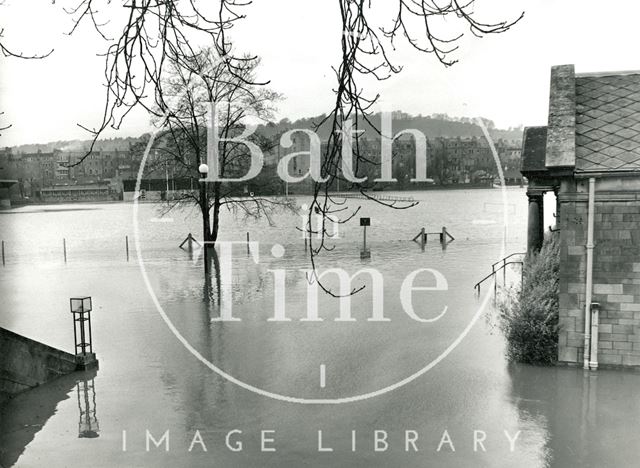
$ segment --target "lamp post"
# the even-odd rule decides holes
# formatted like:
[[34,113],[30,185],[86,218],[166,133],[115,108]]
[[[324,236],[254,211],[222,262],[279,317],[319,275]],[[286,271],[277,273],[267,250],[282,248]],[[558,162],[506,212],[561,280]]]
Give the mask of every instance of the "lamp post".
[[92,308],[92,301],[91,297],[79,297],[75,298],[70,298],[70,309],[73,317],[74,335],[74,352],[76,360],[76,370],[86,370],[97,366],[98,362],[93,351],[92,342],[91,314]]
[[208,175],[209,169],[208,165],[204,163],[199,165],[198,169],[200,176],[200,200],[203,218],[203,245],[204,255],[205,273],[209,273],[208,250],[208,246],[207,242],[210,238],[210,229],[209,212],[206,180]]

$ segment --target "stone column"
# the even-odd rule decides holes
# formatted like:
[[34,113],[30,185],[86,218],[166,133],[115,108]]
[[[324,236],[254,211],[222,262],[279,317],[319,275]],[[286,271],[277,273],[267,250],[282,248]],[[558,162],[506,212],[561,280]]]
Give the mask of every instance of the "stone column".
[[527,192],[528,202],[528,220],[527,243],[527,252],[531,251],[538,252],[541,248],[544,237],[544,228],[543,224],[544,220],[543,196],[543,192]]
[[555,214],[556,214],[555,220],[556,225],[556,229],[560,228],[561,205],[559,197],[560,187],[554,187],[554,192],[556,199],[556,210]]

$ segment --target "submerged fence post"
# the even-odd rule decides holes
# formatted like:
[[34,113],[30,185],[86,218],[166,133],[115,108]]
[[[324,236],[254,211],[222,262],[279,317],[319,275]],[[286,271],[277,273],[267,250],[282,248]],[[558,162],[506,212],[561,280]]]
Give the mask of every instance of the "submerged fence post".
[[125,236],[125,241],[126,253],[127,263],[129,260],[129,246],[128,235]]
[[445,242],[447,237],[448,239],[449,237],[450,241],[454,241],[455,239],[448,231],[446,227],[447,226],[443,226],[442,230],[442,234]]
[[506,287],[506,259],[503,259],[503,286]]
[[495,272],[495,265],[492,265],[492,273],[494,285],[494,300],[497,294],[497,282]]
[[371,257],[371,255],[370,251],[367,247],[366,236],[367,226],[370,226],[370,218],[366,217],[368,218],[360,218],[360,224],[363,228],[363,247],[359,257],[362,259],[367,259]]
[[310,219],[304,226],[304,230],[302,231],[303,235],[304,245],[305,252],[307,252],[308,247],[308,243],[310,249],[310,242],[309,238],[310,230],[310,221],[311,223]]
[[200,245],[198,246],[202,246],[192,235],[191,233],[188,233],[188,235],[179,246],[179,248],[184,250],[184,245],[186,242],[188,251],[190,254],[193,250],[193,243]]
[[421,242],[421,247],[424,252],[426,240],[425,227],[421,228],[420,236]]

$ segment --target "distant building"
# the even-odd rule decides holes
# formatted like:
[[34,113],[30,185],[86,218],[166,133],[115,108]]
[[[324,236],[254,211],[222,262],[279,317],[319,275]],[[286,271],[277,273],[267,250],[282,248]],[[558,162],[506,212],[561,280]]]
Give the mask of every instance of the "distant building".
[[190,178],[170,179],[144,179],[140,180],[140,189],[137,197],[136,192],[137,179],[127,179],[123,180],[123,200],[129,202],[136,200],[145,201],[153,201],[170,200],[175,198],[182,193],[191,193],[199,190],[199,180]]
[[40,191],[42,200],[46,202],[66,202],[89,201],[105,201],[117,199],[117,195],[111,191],[108,184],[99,184],[73,185],[57,186],[44,188]]
[[[42,194],[43,189],[64,186],[108,185],[111,192],[122,193],[122,179],[136,177],[138,168],[142,155],[136,155],[131,151],[95,151],[86,157],[86,151],[65,151],[55,150],[49,153],[38,152],[25,154],[21,153],[14,153],[8,148],[0,152],[0,178],[12,179],[17,180],[21,198],[36,198]],[[51,201],[53,191],[45,191]],[[82,190],[75,195],[86,192]]]
[[15,193],[14,189],[18,181],[14,180],[0,179],[0,208],[11,208],[11,201]]

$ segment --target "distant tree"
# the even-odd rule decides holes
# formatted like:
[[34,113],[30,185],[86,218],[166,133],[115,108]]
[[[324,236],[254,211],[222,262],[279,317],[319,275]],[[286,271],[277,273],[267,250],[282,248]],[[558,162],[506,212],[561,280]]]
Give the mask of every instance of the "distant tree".
[[[264,85],[255,84],[254,76],[261,60],[246,55],[232,74],[212,49],[206,48],[194,52],[193,56],[170,57],[163,87],[164,95],[157,108],[151,110],[162,125],[162,130],[155,146],[157,155],[150,163],[150,169],[170,170],[175,178],[199,178],[198,166],[207,162],[207,138],[209,110],[209,103],[221,103],[218,132],[221,138],[231,138],[239,136],[245,129],[245,121],[248,116],[268,122],[273,116],[274,106],[281,96]],[[265,218],[271,223],[271,214],[278,209],[295,210],[294,201],[284,198],[263,196],[272,180],[263,175],[247,184],[217,182],[203,183],[199,191],[186,191],[166,202],[165,212],[187,205],[198,205],[203,221],[203,238],[211,247],[217,240],[221,224],[220,211],[225,207],[235,214],[248,218]],[[242,177],[247,171],[251,158],[247,147],[242,143],[230,141],[221,141],[218,146],[219,178]],[[273,142],[255,132],[249,139],[264,151],[269,151],[273,146]]]
[[[370,78],[384,80],[401,71],[403,67],[392,62],[391,53],[397,41],[405,41],[418,52],[433,55],[442,66],[452,66],[457,60],[451,56],[458,48],[459,41],[467,28],[475,36],[504,33],[521,19],[522,15],[512,21],[485,22],[477,20],[474,11],[475,0],[442,2],[430,0],[391,0],[387,2],[368,0],[337,0],[340,21],[339,28],[334,29],[340,36],[340,62],[334,67],[335,79],[333,104],[326,117],[316,122],[316,126],[328,125],[329,131],[322,162],[322,173],[330,177],[326,183],[314,183],[313,202],[309,204],[308,225],[318,212],[333,219],[337,212],[344,212],[344,207],[336,208],[328,193],[337,178],[341,178],[342,131],[347,120],[353,121],[353,130],[358,131],[369,119],[369,114],[379,96],[367,96],[362,84]],[[220,0],[211,8],[211,1],[147,0],[122,0],[122,6],[126,12],[121,23],[111,29],[118,35],[110,40],[105,31],[103,7],[111,4],[110,0],[78,0],[76,6],[68,11],[74,22],[70,34],[87,21],[109,44],[105,54],[105,103],[100,124],[95,128],[82,127],[91,132],[94,144],[107,127],[118,128],[133,108],[141,107],[150,111],[158,102],[149,102],[149,96],[163,97],[165,62],[174,56],[178,61],[195,55],[192,44],[203,43],[214,49],[229,74],[242,80],[243,58],[234,55],[229,35],[234,25],[245,17],[241,11],[252,3],[244,0]],[[354,149],[354,168],[367,163],[367,157],[361,154],[357,142]],[[319,245],[311,246],[311,259],[325,247],[326,233],[323,228]],[[9,50],[0,36],[0,49],[6,54]],[[392,11],[391,21],[383,25],[377,18],[388,18]],[[397,206],[392,203],[382,203],[395,208],[405,208],[412,205]],[[444,29],[452,34],[447,36],[438,33]],[[329,8],[336,8],[336,3],[327,4]],[[353,211],[343,221],[355,216]],[[360,187],[366,197],[367,192]]]
[[493,120],[487,118],[481,117],[480,120],[481,120],[488,130],[492,130],[496,128],[494,121],[491,121]]

